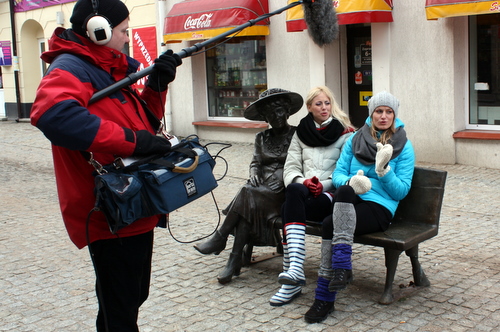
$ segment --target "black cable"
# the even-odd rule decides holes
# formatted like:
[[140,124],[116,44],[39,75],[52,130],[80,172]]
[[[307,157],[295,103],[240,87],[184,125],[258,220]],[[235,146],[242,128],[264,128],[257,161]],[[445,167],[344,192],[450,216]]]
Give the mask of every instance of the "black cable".
[[217,182],[222,181],[220,180],[224,179],[227,174],[228,170],[228,163],[226,159],[218,155],[222,152],[222,151],[232,146],[232,144],[228,143],[214,142],[210,142],[212,143],[208,143],[204,146],[203,146],[207,151],[208,153],[208,146],[214,144],[223,145],[223,147],[212,157],[215,161],[218,158],[222,159],[224,161],[225,165],[225,170],[220,178],[216,179]]
[[221,220],[221,214],[217,203],[214,195],[212,190],[212,192],[211,193],[216,210],[218,214],[218,221],[217,225],[213,231],[209,234],[205,236],[193,240],[187,241],[182,241],[176,238],[172,232],[170,225],[170,221],[168,217],[167,220],[167,228],[171,237],[177,242],[183,244],[188,244],[203,240],[211,236],[216,232],[219,227]]
[[[188,241],[184,241],[178,240],[172,232],[169,218],[167,218],[167,228],[171,237],[177,242],[184,244],[188,244],[203,240],[211,236],[216,232],[220,225],[221,221],[221,214],[215,197],[213,191],[211,191],[212,198],[218,215],[218,221],[216,226],[214,230],[209,234],[205,236],[192,240]],[[217,144],[225,146],[219,150],[216,155],[212,157],[214,160],[218,158],[224,160],[226,168],[221,178],[215,180],[218,182],[223,179],[227,175],[228,169],[228,164],[227,160],[219,155],[223,150],[228,148],[232,146],[232,145],[228,143],[212,142],[213,143],[208,143],[203,147],[208,151],[207,145]],[[197,137],[197,135],[190,135],[184,139],[188,139],[191,137]]]

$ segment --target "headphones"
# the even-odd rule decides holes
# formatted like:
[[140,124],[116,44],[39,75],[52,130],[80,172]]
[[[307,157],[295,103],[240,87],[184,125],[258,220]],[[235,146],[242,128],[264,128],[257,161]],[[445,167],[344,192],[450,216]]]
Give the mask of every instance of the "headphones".
[[108,43],[111,39],[112,35],[112,25],[108,19],[104,16],[98,14],[98,10],[99,4],[97,0],[91,0],[93,9],[93,12],[84,22],[83,28],[86,30],[87,35],[95,44],[100,45],[104,45]]

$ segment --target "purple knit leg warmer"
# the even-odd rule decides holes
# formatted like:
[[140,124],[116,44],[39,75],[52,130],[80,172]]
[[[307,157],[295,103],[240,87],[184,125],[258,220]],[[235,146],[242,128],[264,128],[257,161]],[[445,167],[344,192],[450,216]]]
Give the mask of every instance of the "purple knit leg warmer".
[[352,246],[347,244],[340,243],[333,245],[332,251],[332,269],[339,269],[339,268],[348,270],[352,270],[352,263],[351,259],[352,253]]
[[330,280],[326,279],[322,277],[318,277],[317,283],[317,287],[315,291],[315,299],[316,299],[329,302],[334,302],[336,298],[336,293],[338,292],[330,292],[328,289],[330,281]]

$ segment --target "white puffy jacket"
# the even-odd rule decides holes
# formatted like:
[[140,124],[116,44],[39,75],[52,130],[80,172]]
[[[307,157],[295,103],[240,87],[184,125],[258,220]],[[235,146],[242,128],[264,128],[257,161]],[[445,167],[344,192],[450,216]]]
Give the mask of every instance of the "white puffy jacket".
[[288,152],[284,167],[284,184],[287,186],[292,183],[302,183],[306,180],[315,176],[320,180],[323,186],[323,191],[332,191],[334,188],[332,180],[332,173],[335,167],[343,146],[346,141],[354,132],[348,132],[340,137],[335,143],[325,147],[312,147],[305,144],[301,141],[296,132],[293,137]]

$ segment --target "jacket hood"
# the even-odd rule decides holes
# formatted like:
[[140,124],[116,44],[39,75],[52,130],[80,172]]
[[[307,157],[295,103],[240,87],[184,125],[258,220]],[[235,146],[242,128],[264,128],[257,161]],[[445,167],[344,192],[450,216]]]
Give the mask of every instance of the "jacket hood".
[[119,80],[136,71],[139,66],[139,62],[123,53],[109,47],[97,45],[88,39],[75,33],[70,29],[66,29],[59,27],[54,32],[49,41],[49,51],[44,52],[41,56],[42,60],[50,64],[59,55],[65,53],[73,54],[108,72],[117,80]]
[[[403,122],[398,118],[394,119],[396,120],[395,125],[396,128],[403,127],[405,126]],[[368,117],[367,118],[365,122],[370,128],[372,121],[372,120],[370,116]]]

